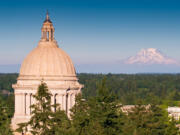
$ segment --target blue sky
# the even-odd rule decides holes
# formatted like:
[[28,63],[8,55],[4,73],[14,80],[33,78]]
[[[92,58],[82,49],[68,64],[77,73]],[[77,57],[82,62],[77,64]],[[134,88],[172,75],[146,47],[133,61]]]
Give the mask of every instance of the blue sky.
[[[21,63],[26,55],[34,48],[36,47],[41,35],[41,27],[45,17],[46,10],[49,9],[50,17],[55,27],[55,37],[60,47],[70,55],[75,65],[86,64],[109,64],[136,54],[141,48],[157,48],[169,56],[180,60],[180,0],[3,0],[5,1],[0,0],[0,65],[16,65]],[[114,68],[110,67],[108,72],[113,72]]]

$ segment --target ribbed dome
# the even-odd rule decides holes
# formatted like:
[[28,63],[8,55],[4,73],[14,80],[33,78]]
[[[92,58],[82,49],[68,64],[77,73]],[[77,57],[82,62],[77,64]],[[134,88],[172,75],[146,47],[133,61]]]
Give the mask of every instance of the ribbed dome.
[[57,46],[56,42],[42,42],[40,41],[38,46],[32,51],[29,53],[22,64],[20,71],[20,76],[61,76],[76,76],[76,73],[72,62],[69,56],[61,49]]
[[44,22],[41,30],[42,32],[42,36],[40,41],[37,47],[32,51],[28,54],[21,66],[20,72],[18,80],[22,80],[17,82],[19,82],[19,83],[24,80],[36,80],[40,79],[51,80],[61,80],[65,81],[69,80],[69,81],[73,80],[77,80],[76,73],[72,62],[70,58],[63,50],[59,48],[55,39],[54,38],[54,28],[52,23],[50,20],[48,13],[47,12],[46,18]]

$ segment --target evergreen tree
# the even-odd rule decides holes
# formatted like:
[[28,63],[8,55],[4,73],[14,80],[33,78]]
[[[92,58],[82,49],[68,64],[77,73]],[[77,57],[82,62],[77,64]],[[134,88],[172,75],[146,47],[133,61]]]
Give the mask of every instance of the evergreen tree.
[[51,127],[50,125],[51,129],[52,135],[73,135],[74,131],[73,133],[71,126],[71,122],[67,116],[64,111],[60,110],[60,108],[57,108],[56,113],[55,111],[52,115],[51,123]]
[[90,108],[88,104],[88,101],[86,101],[82,99],[82,95],[80,94],[76,96],[76,102],[74,106],[71,110],[72,114],[71,116],[72,120],[72,130],[74,130],[74,135],[78,134],[76,135],[91,135],[87,132],[89,132],[89,128],[88,130],[90,119],[89,112]]
[[172,118],[170,118],[168,122],[168,124],[166,130],[165,135],[180,135],[180,132],[178,126],[177,128],[178,122],[176,121]]
[[73,125],[78,134],[79,135],[116,135],[121,133],[120,126],[122,123],[118,121],[120,120],[118,117],[123,115],[118,115],[118,109],[116,100],[117,100],[116,96],[112,93],[109,90],[106,85],[106,79],[102,79],[104,80],[98,85],[98,91],[97,96],[93,97],[86,101],[83,101],[81,97],[77,97],[76,104],[73,109],[73,113],[72,120]]
[[[106,135],[114,135],[118,134],[120,127],[119,129],[118,120],[117,101],[117,97],[114,93],[109,90],[107,85],[106,84],[106,79],[105,77],[99,85],[98,84],[97,96],[94,98],[90,99],[89,104],[90,108],[91,108],[90,112],[91,120],[91,124],[92,130],[94,133],[95,135],[97,132],[97,135],[99,134]],[[97,127],[99,128],[96,128]]]
[[148,120],[147,122],[148,134],[151,135],[179,135],[179,130],[176,126],[176,122],[172,119],[172,120],[168,118],[168,115],[166,111],[162,109],[157,105],[153,104],[151,104],[149,109],[148,110],[148,118],[147,116]]
[[[48,90],[46,83],[42,82],[40,86],[38,88],[36,95],[33,95],[36,101],[36,104],[31,105],[32,115],[30,119],[31,120],[26,123],[20,123],[18,128],[17,131],[21,133],[23,131],[32,133],[34,135],[55,135],[58,128],[60,128],[62,125],[64,128],[64,121],[62,120],[66,120],[68,119],[64,112],[65,111],[61,111],[58,105],[52,105],[51,102],[51,94]],[[53,110],[54,107],[57,107],[57,111],[55,113]],[[28,128],[30,128],[30,131],[28,131]]]
[[9,112],[8,111],[7,107],[3,102],[1,98],[0,101],[0,135],[12,135],[12,132],[10,126],[11,121],[9,120],[11,120],[10,117],[11,117]]
[[168,117],[162,109],[156,105],[153,104],[151,105],[146,106],[142,105],[137,105],[128,115],[129,120],[128,121],[126,126],[126,129],[131,129],[129,130],[123,130],[125,131],[125,135],[131,134],[134,135],[178,135],[179,133],[179,132],[175,124],[171,121],[169,121]]
[[145,132],[145,125],[147,121],[146,122],[147,118],[146,120],[147,115],[146,117],[147,112],[145,106],[139,105],[139,104],[137,105],[128,112],[127,117],[128,118],[124,127],[123,126],[124,135],[146,135]]

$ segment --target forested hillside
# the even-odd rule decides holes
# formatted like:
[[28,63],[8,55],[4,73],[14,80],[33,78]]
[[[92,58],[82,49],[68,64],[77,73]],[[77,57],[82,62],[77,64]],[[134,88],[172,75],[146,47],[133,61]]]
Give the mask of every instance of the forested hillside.
[[[53,119],[49,119],[48,122],[52,127],[49,132],[52,132],[57,134],[78,135],[90,134],[101,135],[129,135],[133,134],[144,135],[146,134],[151,135],[179,135],[179,131],[176,126],[179,122],[169,119],[168,115],[165,109],[168,106],[180,105],[179,103],[180,97],[180,74],[136,74],[132,75],[122,74],[86,74],[80,73],[78,77],[81,84],[84,84],[84,88],[82,89],[83,97],[79,95],[76,100],[76,104],[71,111],[73,115],[71,120],[67,118],[64,111],[60,110],[54,113],[53,112],[47,113],[42,112],[43,115],[34,112],[36,119],[38,116],[38,121],[32,121],[36,123],[32,123],[30,122],[25,124],[21,123],[21,127],[17,130],[22,133],[22,131],[26,126],[26,124],[38,124],[40,120],[42,120],[45,118],[39,116],[45,116],[52,113]],[[11,119],[13,115],[14,111],[14,98],[13,91],[11,85],[16,82],[17,74],[0,74],[0,91],[1,95],[0,100],[0,134],[12,135],[10,127]],[[136,105],[132,112],[129,112],[128,115],[120,111],[120,107],[126,104],[136,104]],[[143,104],[150,104],[150,108],[145,108]],[[5,90],[12,92],[7,94],[1,92]],[[47,127],[39,127],[41,128],[46,132]],[[35,127],[32,129],[35,131],[41,131]],[[82,100],[82,98],[86,98],[86,100]],[[50,101],[48,105],[51,105]]]
[[18,74],[14,74],[16,73],[12,74],[0,74],[0,90],[4,90],[13,91],[12,87],[12,83],[13,85],[16,81],[16,77],[17,79]]
[[[180,99],[180,74],[128,74],[130,75],[124,74],[90,74],[80,73],[82,74],[78,74],[79,82],[85,86],[82,90],[84,98],[88,98],[96,95],[97,84],[106,76],[106,80],[107,86],[110,90],[110,91],[114,91],[118,97],[121,103],[126,104],[136,104],[140,100],[145,104],[154,103],[158,104],[162,104],[171,106],[175,105],[179,105],[178,102]],[[0,91],[4,90],[13,91],[11,85],[16,82],[16,77],[17,79],[18,74],[0,74]]]
[[101,74],[80,74],[78,75],[80,83],[84,84],[83,95],[86,98],[96,95],[96,89],[97,83],[105,77],[106,77],[107,81],[106,80],[107,86],[110,90],[115,92],[118,97],[123,104],[136,104],[140,100],[145,104],[154,103],[159,104],[170,105],[168,106],[178,105],[178,101],[180,100],[180,74],[135,74],[131,75],[123,74],[109,74],[105,75]]

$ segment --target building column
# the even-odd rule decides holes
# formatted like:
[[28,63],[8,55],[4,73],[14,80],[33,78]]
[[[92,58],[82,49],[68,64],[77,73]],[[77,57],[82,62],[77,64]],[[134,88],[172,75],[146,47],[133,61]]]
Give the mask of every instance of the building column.
[[62,95],[58,94],[57,97],[57,103],[58,103],[61,110],[63,109],[62,100]]
[[61,93],[60,98],[60,105],[62,111],[63,109],[63,95]]
[[68,101],[67,108],[68,110],[67,111],[69,117],[70,115],[71,103],[71,93],[68,93]]
[[22,106],[21,107],[22,115],[25,115],[26,107],[26,103],[25,105],[26,100],[25,93],[22,93]]
[[63,97],[62,102],[63,110],[66,111],[66,95],[64,95],[66,94],[62,95],[62,99]]
[[21,99],[22,99],[21,93],[15,93],[15,114],[19,115],[20,113],[21,115],[21,103],[22,103]]
[[29,92],[26,96],[26,115],[30,115],[30,105],[31,103],[30,104],[31,98],[30,100],[31,96],[30,98],[31,94]]

